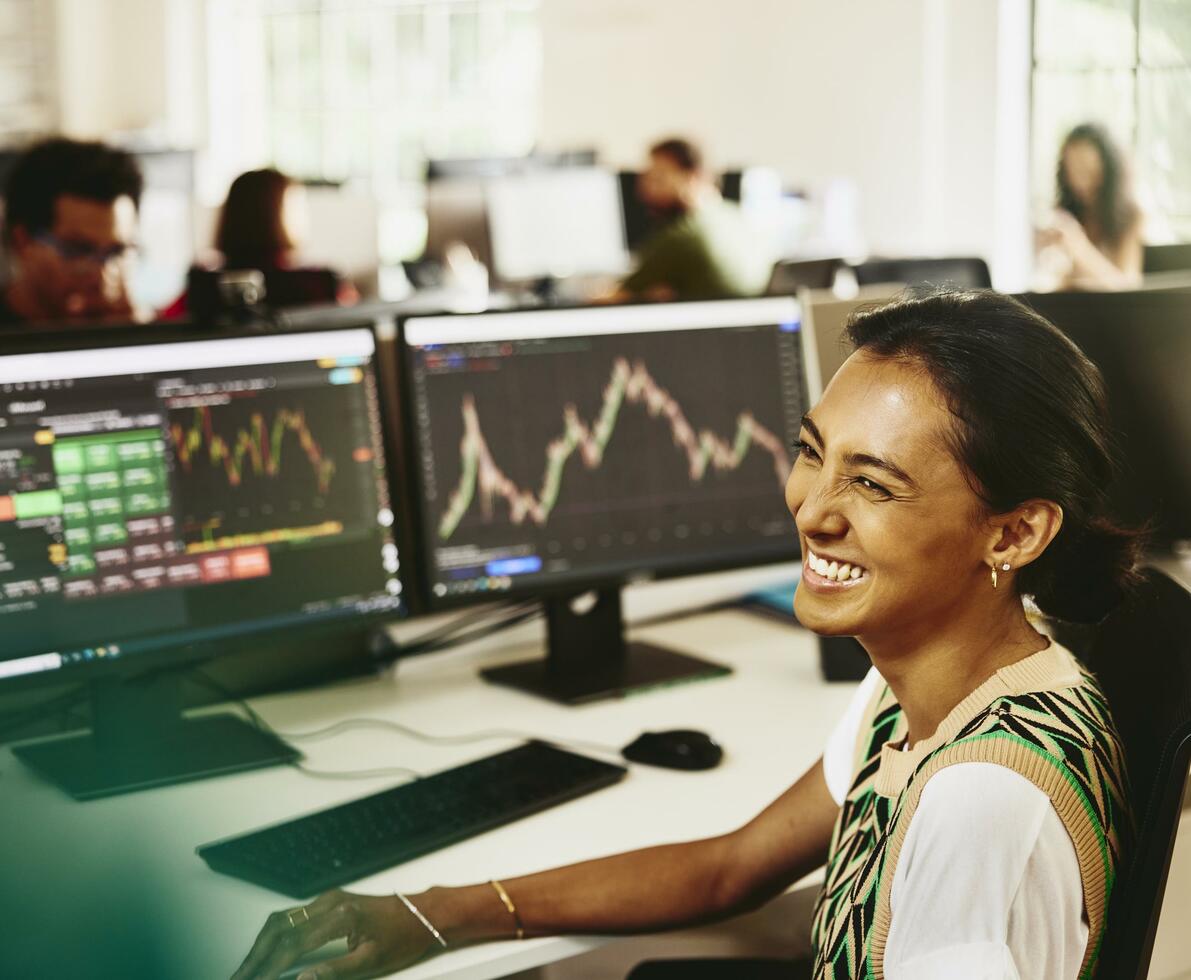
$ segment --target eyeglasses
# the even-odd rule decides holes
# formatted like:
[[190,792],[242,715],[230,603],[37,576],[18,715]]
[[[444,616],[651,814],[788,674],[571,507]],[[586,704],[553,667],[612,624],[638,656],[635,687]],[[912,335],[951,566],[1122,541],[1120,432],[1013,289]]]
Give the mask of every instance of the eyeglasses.
[[50,232],[35,236],[35,240],[50,247],[66,262],[93,263],[100,266],[129,257],[136,253],[137,247],[130,243],[117,243],[101,248],[85,242],[61,239]]

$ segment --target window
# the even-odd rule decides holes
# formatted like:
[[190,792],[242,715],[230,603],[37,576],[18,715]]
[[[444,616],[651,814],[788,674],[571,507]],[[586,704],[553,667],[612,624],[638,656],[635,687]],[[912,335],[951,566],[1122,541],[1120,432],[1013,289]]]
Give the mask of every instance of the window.
[[17,139],[50,130],[54,123],[54,102],[50,86],[49,29],[49,12],[42,0],[0,0],[0,133],[9,139]]
[[239,170],[268,163],[305,180],[351,182],[369,189],[381,207],[381,258],[389,262],[419,254],[426,233],[421,190],[426,159],[437,157],[521,155],[532,150],[538,128],[540,63],[539,0],[212,0],[209,11],[212,152],[222,187]]
[[1147,238],[1191,241],[1191,4],[1184,0],[1035,0],[1033,90],[1033,196],[1036,209],[1046,209],[1053,203],[1057,153],[1064,134],[1080,122],[1095,121],[1104,124],[1131,154],[1139,196],[1147,214]]

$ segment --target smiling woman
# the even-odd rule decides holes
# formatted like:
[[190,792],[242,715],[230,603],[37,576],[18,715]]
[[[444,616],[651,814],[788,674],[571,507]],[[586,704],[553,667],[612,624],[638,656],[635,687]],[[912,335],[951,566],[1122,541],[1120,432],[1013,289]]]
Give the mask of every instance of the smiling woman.
[[1120,745],[1100,686],[1067,651],[1033,629],[1022,596],[1061,619],[1096,620],[1127,592],[1133,577],[1137,535],[1112,523],[1104,498],[1113,469],[1101,381],[1094,367],[1050,324],[1010,298],[987,292],[950,292],[894,302],[855,316],[849,332],[856,349],[807,416],[786,493],[806,559],[794,606],[802,623],[819,633],[858,636],[875,664],[814,767],[750,823],[721,837],[643,850],[509,880],[393,898],[332,893],[269,920],[235,979],[274,977],[304,952],[338,936],[349,936],[349,954],[303,975],[316,978],[378,976],[446,948],[511,936],[653,931],[721,918],[757,907],[826,861],[826,877],[811,927],[815,963],[661,961],[638,966],[632,978],[831,978],[1075,980],[1094,973],[1112,884],[1127,850],[1130,826]]
[[[1108,895],[1126,830],[1119,748],[1100,689],[1067,652],[1040,635],[1025,618],[1023,593],[1055,618],[1098,620],[1122,597],[1134,577],[1137,535],[1114,524],[1106,511],[1106,492],[1113,474],[1103,390],[1097,371],[1054,327],[1015,301],[995,294],[950,292],[896,302],[855,316],[847,332],[856,349],[808,415],[786,495],[803,545],[805,570],[794,604],[800,621],[820,634],[857,636],[874,661],[873,671],[824,758],[828,783],[842,807],[814,928],[819,972],[834,976],[841,963],[869,962],[890,976],[1076,977],[1092,969]],[[1083,776],[1077,798],[1068,798],[1071,774]]]

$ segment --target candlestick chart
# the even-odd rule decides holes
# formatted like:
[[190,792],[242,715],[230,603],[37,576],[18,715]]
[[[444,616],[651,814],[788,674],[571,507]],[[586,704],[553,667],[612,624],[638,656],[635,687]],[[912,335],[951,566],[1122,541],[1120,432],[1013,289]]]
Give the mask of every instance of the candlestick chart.
[[328,388],[262,394],[170,409],[167,427],[179,475],[183,534],[189,543],[211,543],[238,535],[254,535],[281,530],[335,534],[336,522],[351,512],[358,498],[360,477],[352,457],[367,445],[366,432],[343,431],[350,415],[347,399],[357,396],[357,388]]

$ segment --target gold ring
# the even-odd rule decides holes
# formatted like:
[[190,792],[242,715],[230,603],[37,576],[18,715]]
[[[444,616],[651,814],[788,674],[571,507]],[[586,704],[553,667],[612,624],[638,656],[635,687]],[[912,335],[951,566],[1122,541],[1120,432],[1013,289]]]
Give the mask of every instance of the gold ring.
[[[310,920],[310,916],[305,906],[295,910],[291,910],[286,913],[289,923],[292,928],[297,926]],[[303,916],[299,921],[296,917],[299,912]]]

